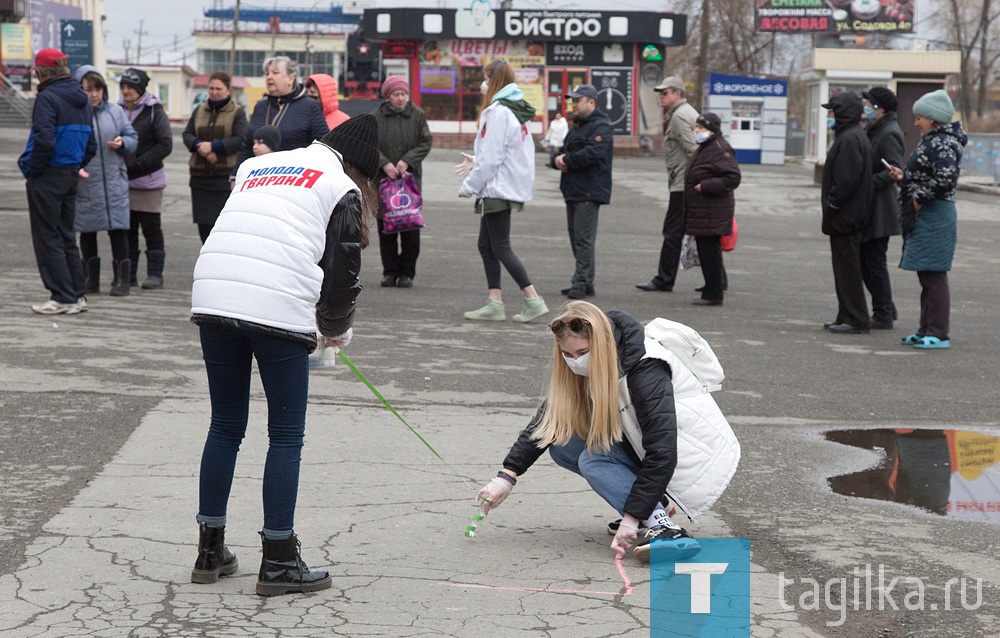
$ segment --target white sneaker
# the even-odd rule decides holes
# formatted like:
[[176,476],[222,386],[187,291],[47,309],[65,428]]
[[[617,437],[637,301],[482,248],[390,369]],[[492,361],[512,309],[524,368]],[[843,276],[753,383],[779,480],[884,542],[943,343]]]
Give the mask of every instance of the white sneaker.
[[87,302],[85,297],[80,297],[77,302],[76,305],[78,309],[76,312],[77,313],[69,312],[66,314],[73,314],[85,312],[88,310]]
[[44,303],[34,304],[31,307],[35,313],[47,315],[62,314],[76,314],[82,311],[78,303],[61,303],[50,299]]

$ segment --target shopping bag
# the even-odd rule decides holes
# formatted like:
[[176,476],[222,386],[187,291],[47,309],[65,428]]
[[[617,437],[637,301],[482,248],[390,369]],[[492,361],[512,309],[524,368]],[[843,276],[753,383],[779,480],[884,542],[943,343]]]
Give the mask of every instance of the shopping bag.
[[701,266],[697,248],[696,237],[689,235],[684,235],[681,249],[679,269],[682,271]]
[[417,229],[426,226],[422,214],[422,197],[418,190],[414,176],[411,172],[405,172],[400,179],[383,178],[379,185],[379,195],[382,207],[383,234],[390,234]]
[[722,251],[726,252],[733,251],[736,247],[738,236],[738,225],[735,216],[733,219],[732,231],[731,235],[722,236],[720,242]]

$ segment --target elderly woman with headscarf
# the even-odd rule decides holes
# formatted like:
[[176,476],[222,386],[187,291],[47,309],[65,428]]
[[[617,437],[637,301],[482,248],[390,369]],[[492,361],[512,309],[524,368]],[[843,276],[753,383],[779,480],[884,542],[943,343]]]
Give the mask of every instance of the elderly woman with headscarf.
[[[432,138],[424,111],[411,103],[409,82],[401,76],[388,76],[382,84],[381,93],[384,100],[372,113],[378,122],[381,177],[394,180],[402,178],[406,172],[411,172],[418,188],[422,192],[422,161],[431,150]],[[383,267],[381,286],[408,288],[412,286],[420,245],[420,228],[396,233],[383,234],[384,224],[380,215],[378,222],[380,251]]]
[[694,300],[693,304],[707,306],[722,305],[725,286],[725,276],[720,237],[732,234],[735,204],[734,191],[741,183],[741,173],[732,148],[721,132],[721,123],[718,114],[707,112],[697,118],[694,128],[694,137],[699,146],[690,159],[685,175],[684,208],[686,212],[685,233],[695,237],[705,283],[701,297]]
[[942,349],[950,347],[950,293],[948,273],[952,266],[957,240],[957,216],[955,196],[964,146],[969,142],[960,122],[951,122],[955,112],[953,103],[945,90],[936,90],[921,97],[913,105],[914,125],[922,134],[921,142],[908,159],[904,172],[896,167],[890,169],[894,180],[901,181],[903,247],[900,268],[917,272],[921,288],[919,325],[916,332],[902,339],[902,344],[921,349]]
[[234,178],[241,162],[253,156],[254,132],[262,126],[271,125],[280,131],[281,146],[273,151],[284,151],[309,146],[314,140],[322,138],[329,130],[322,108],[316,100],[310,98],[304,86],[297,79],[297,63],[286,55],[266,59],[263,65],[268,95],[256,103],[232,175]]

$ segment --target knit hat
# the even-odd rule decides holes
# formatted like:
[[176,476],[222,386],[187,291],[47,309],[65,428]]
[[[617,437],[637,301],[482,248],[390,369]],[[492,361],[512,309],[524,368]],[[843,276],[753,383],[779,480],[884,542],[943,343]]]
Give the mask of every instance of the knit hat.
[[405,78],[395,75],[386,77],[381,87],[381,94],[383,98],[387,98],[394,92],[398,90],[403,90],[409,93],[410,89],[409,84]]
[[34,64],[31,70],[42,67],[55,67],[66,66],[68,61],[68,56],[60,50],[51,48],[41,50],[36,54]]
[[321,141],[325,144],[340,152],[345,161],[352,164],[370,178],[375,178],[379,172],[380,166],[379,138],[377,121],[375,117],[369,113],[351,118],[336,127],[324,136]]
[[265,145],[273,152],[278,151],[281,144],[281,134],[279,129],[271,125],[267,125],[257,128],[253,135],[253,141],[261,143]]
[[145,93],[150,80],[149,76],[143,70],[131,67],[123,72],[119,78],[120,84],[129,86],[137,90],[140,95]]
[[696,122],[704,128],[712,132],[717,135],[721,133],[721,121],[718,115],[712,112],[705,112],[696,119]]
[[898,100],[895,94],[889,89],[885,87],[877,86],[861,93],[874,107],[882,108],[887,112],[896,112],[898,105]]
[[950,123],[955,113],[955,106],[945,90],[940,89],[924,95],[915,102],[912,109],[913,114],[919,116],[941,123]]

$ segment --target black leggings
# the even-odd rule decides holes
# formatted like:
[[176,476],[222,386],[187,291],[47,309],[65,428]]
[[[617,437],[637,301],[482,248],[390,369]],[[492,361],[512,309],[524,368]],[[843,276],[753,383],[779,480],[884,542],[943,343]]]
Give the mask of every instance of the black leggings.
[[501,263],[521,289],[531,285],[531,281],[522,263],[512,249],[510,241],[511,215],[511,210],[482,214],[478,244],[478,248],[482,258],[489,289],[501,289]]
[[161,218],[160,213],[132,211],[130,213],[131,226],[128,232],[128,243],[130,255],[139,256],[139,231],[141,227],[147,250],[164,250],[164,237],[161,226]]
[[[117,262],[128,258],[128,229],[108,230],[110,240],[113,260]],[[97,232],[85,232],[80,234],[80,244],[81,256],[84,261],[98,256],[97,236]]]

